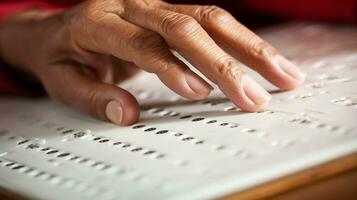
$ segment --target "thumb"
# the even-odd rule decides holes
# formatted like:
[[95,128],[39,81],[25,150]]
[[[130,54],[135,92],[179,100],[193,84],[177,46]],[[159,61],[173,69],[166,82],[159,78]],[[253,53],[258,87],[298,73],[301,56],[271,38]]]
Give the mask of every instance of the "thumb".
[[52,68],[51,72],[46,73],[45,77],[41,79],[46,90],[51,97],[66,104],[68,104],[78,108],[83,111],[102,120],[109,121],[121,125],[129,125],[134,123],[138,120],[140,112],[139,106],[134,96],[127,91],[114,85],[103,83],[94,76],[90,76],[87,71],[80,67],[68,65],[59,65]]

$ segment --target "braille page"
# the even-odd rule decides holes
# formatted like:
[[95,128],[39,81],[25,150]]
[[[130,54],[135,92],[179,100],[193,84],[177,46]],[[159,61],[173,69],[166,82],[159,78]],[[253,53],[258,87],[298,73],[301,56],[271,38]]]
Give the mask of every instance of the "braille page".
[[144,73],[121,85],[136,96],[142,106],[141,117],[138,123],[128,127],[121,127],[96,120],[74,109],[59,104],[47,99],[0,98],[0,187],[22,196],[37,199],[191,199],[207,199],[216,198],[253,187],[347,155],[357,151],[357,28],[346,26],[334,26],[319,24],[296,23],[283,25],[261,31],[261,35],[306,72],[308,76],[305,84],[296,90],[281,92],[249,70],[267,88],[273,93],[273,98],[266,110],[255,113],[245,113],[238,109],[216,89],[208,99],[200,101],[188,101],[168,90],[154,75]]

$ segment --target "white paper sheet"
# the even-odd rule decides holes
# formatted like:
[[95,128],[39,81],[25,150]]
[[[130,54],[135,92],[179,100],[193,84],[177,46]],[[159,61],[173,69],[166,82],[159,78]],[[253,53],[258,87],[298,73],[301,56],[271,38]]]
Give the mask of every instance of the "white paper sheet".
[[[242,113],[216,89],[208,100],[194,102],[185,100],[166,89],[152,74],[142,74],[122,85],[134,94],[143,106],[140,122],[130,127],[120,127],[93,119],[73,109],[45,99],[25,99],[0,97],[0,187],[30,198],[45,199],[211,199],[249,188],[357,151],[357,27],[333,26],[318,24],[295,23],[272,28],[262,31],[261,35],[276,46],[282,53],[290,58],[308,74],[305,85],[296,90],[287,92],[275,92],[271,103],[266,111],[258,113]],[[262,84],[271,90],[277,90],[259,77]]]

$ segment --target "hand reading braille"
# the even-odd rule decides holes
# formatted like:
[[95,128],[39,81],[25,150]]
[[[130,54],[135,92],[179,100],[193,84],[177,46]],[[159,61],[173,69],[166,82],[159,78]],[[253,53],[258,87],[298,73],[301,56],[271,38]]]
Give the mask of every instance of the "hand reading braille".
[[250,77],[242,71],[238,60],[260,73],[265,78],[283,90],[295,88],[304,81],[304,74],[270,45],[240,23],[224,9],[214,6],[184,5],[169,4],[159,0],[90,0],[56,13],[33,9],[17,13],[8,18],[0,27],[0,48],[3,59],[17,68],[25,71],[41,82],[49,95],[54,99],[78,108],[100,119],[123,125],[133,124],[139,118],[139,105],[135,98],[127,91],[115,85],[140,70],[155,73],[164,84],[178,94],[189,99],[197,100],[206,98],[212,89],[210,85],[172,54],[172,50],[176,51],[191,63],[207,78],[219,87],[222,92],[235,104],[244,111],[256,111],[264,108],[271,98],[270,94]]

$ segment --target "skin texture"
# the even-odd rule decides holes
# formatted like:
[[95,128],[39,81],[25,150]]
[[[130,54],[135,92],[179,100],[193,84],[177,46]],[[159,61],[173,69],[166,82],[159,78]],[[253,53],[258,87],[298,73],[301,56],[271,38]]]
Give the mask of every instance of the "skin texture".
[[39,10],[30,10],[15,14],[7,19],[0,27],[0,50],[2,59],[13,66],[27,72],[43,84],[48,94],[54,99],[73,106],[100,119],[123,125],[128,125],[136,122],[139,116],[139,105],[131,94],[115,85],[140,70],[155,73],[164,84],[178,94],[189,99],[197,100],[207,98],[212,88],[206,81],[193,72],[170,52],[174,50],[182,55],[210,80],[217,85],[232,102],[245,111],[255,111],[263,109],[271,97],[269,93],[242,71],[238,60],[255,70],[272,83],[284,90],[292,89],[300,85],[305,79],[304,73],[278,53],[274,48],[237,21],[228,12],[216,6],[176,5],[157,0],[89,0],[72,8],[56,13],[51,13]]

